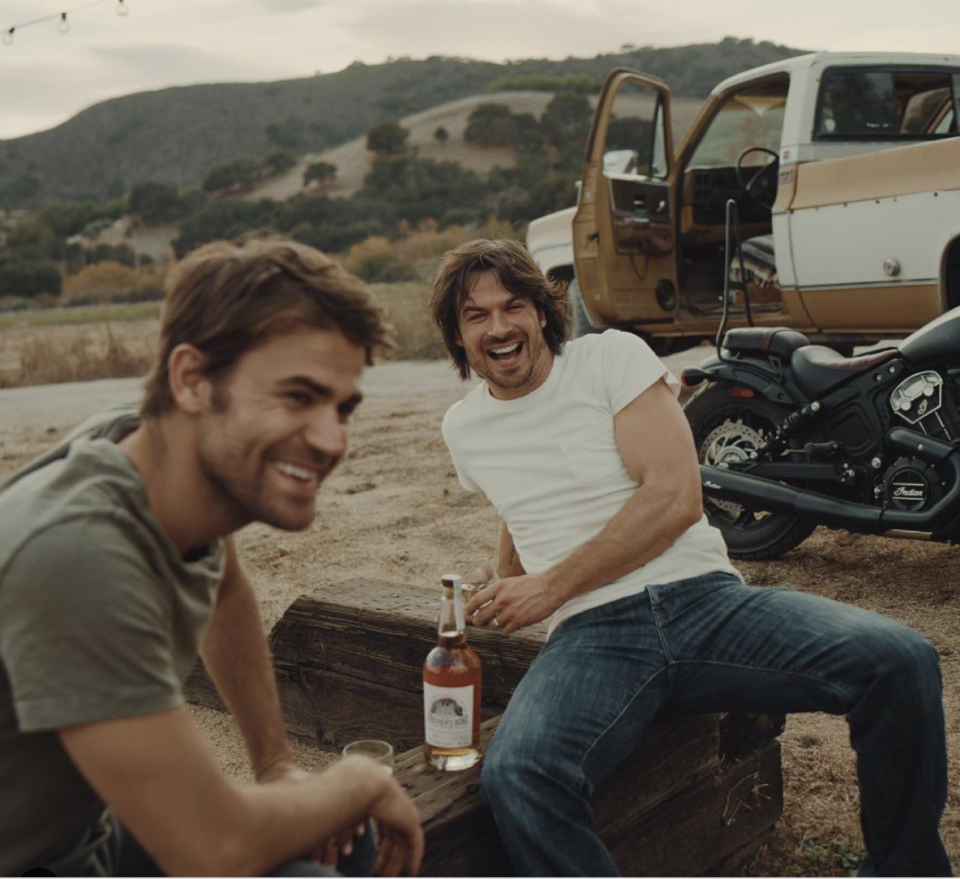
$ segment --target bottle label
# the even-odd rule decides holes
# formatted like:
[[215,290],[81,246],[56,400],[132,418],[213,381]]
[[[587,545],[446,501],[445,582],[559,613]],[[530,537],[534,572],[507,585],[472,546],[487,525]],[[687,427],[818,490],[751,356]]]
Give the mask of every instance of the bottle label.
[[424,682],[425,737],[427,744],[435,747],[446,748],[471,747],[473,732],[473,717],[474,685],[459,687],[438,687]]

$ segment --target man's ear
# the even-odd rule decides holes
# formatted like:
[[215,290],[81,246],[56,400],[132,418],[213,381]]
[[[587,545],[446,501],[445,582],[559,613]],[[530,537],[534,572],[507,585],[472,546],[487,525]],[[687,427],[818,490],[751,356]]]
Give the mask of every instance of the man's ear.
[[209,377],[203,371],[206,361],[205,355],[195,346],[184,343],[175,347],[168,357],[168,378],[171,394],[178,407],[188,414],[198,414],[208,408],[212,387]]
[[462,348],[464,347],[461,333],[458,328],[455,332],[454,339],[457,345]]

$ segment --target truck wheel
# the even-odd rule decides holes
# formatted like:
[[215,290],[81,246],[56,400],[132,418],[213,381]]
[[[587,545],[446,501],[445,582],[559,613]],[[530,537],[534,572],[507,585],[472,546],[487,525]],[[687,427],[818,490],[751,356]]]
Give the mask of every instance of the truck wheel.
[[[752,455],[782,419],[783,413],[761,398],[731,397],[729,385],[711,383],[698,390],[685,405],[684,411],[692,429],[700,463],[714,465],[744,461]],[[704,510],[710,523],[720,530],[732,558],[750,560],[775,558],[797,546],[811,534],[817,525],[813,522],[786,514],[755,511],[730,501],[722,501],[704,496]]]
[[593,326],[587,315],[582,302],[582,296],[577,279],[572,277],[567,287],[572,319],[572,337],[577,338],[589,334],[602,332],[602,330]]

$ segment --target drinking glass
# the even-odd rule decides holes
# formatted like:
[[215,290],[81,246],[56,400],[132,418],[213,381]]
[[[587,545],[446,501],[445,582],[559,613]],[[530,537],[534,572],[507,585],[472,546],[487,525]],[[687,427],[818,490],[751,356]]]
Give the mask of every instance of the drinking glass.
[[365,739],[349,743],[343,749],[343,756],[361,755],[373,760],[381,766],[387,773],[394,774],[394,750],[392,745],[388,742],[380,740]]
[[477,592],[497,579],[497,575],[495,567],[492,560],[488,559],[478,565],[464,578],[463,585],[463,591],[465,603],[469,601]]

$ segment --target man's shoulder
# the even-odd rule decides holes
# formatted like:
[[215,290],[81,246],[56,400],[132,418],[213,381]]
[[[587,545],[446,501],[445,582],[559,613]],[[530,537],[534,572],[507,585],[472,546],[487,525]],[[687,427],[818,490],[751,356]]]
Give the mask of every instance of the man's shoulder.
[[485,383],[481,382],[474,386],[468,394],[451,405],[447,410],[443,418],[442,427],[444,431],[464,422],[477,414],[482,405],[487,392]]
[[590,334],[567,341],[562,348],[564,356],[594,356],[606,350],[624,348],[647,348],[646,343],[638,336],[631,332],[611,328],[599,333]]
[[27,473],[0,492],[0,519],[7,523],[0,533],[0,577],[14,558],[29,545],[42,548],[37,557],[48,551],[60,560],[85,558],[115,544],[132,542],[146,498],[138,489],[134,474],[124,471],[124,460],[110,460],[122,453],[107,439],[71,450],[65,457],[52,459],[44,465]]

